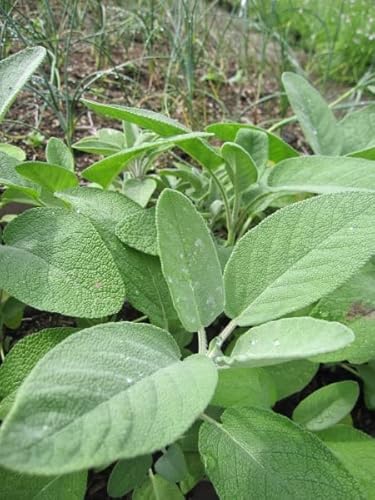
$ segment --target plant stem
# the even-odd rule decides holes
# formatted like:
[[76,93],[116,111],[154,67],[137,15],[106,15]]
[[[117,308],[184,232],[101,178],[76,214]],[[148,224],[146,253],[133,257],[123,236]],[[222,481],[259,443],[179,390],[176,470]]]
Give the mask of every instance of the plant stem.
[[209,423],[216,425],[221,425],[218,422],[206,414],[204,413],[203,412],[200,416],[200,419]]
[[356,370],[349,366],[344,363],[340,363],[340,367],[346,370],[352,374],[357,377],[360,377],[359,373]]
[[203,327],[198,330],[198,353],[201,354],[205,354],[207,351],[207,337],[206,332],[204,327]]
[[226,326],[222,331],[217,338],[217,344],[220,348],[223,344],[230,336],[233,332],[237,325],[234,319],[232,319]]

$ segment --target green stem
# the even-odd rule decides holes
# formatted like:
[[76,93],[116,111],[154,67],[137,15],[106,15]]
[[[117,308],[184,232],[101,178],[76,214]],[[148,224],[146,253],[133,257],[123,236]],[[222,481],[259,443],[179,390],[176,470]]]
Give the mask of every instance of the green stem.
[[215,174],[211,169],[207,169],[213,180],[217,186],[221,194],[223,200],[226,217],[226,222],[228,234],[227,239],[227,247],[234,243],[235,236],[234,231],[233,222],[229,202],[225,191],[220,181]]
[[201,354],[205,354],[207,351],[207,337],[206,332],[204,327],[203,327],[198,330],[198,353]]

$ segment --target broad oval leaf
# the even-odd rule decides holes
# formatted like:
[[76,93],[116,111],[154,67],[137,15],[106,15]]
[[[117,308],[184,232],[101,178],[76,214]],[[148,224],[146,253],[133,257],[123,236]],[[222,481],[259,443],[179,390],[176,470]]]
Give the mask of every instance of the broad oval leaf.
[[257,181],[258,175],[257,168],[252,158],[246,150],[240,145],[235,143],[227,142],[221,147],[221,153],[226,162],[228,175],[233,185],[236,194],[238,195],[245,191],[253,184]]
[[273,406],[277,399],[276,387],[270,375],[262,368],[242,368],[228,368],[220,369],[218,382],[213,399],[211,401],[211,405],[225,407],[240,405],[258,406],[269,408]]
[[19,300],[35,308],[72,316],[94,318],[116,313],[122,306],[124,300],[125,292],[122,280],[110,253],[96,229],[86,217],[63,209],[35,208],[27,211],[9,223],[4,233],[5,246],[0,246],[0,266],[3,270],[0,276],[0,287]]
[[343,157],[307,156],[285,160],[276,165],[272,170],[268,178],[268,182],[271,187],[291,191],[317,193],[323,194],[344,191],[375,191],[375,162],[359,158]]
[[268,160],[269,155],[268,138],[267,134],[263,131],[254,129],[245,129],[241,128],[236,134],[235,143],[243,147],[249,154],[258,168],[262,170],[265,166]]
[[152,457],[148,455],[118,461],[112,470],[107,483],[107,492],[110,497],[115,498],[121,498],[135,488],[141,485],[144,481],[148,470],[152,465]]
[[159,252],[163,273],[166,278],[175,308],[184,327],[189,331],[196,331],[202,327],[209,325],[223,310],[224,302],[223,283],[221,269],[215,245],[204,220],[186,196],[178,192],[166,189],[159,198],[156,212]]
[[138,178],[132,178],[126,179],[122,186],[122,190],[123,194],[143,208],[145,208],[149,202],[151,198],[157,187],[157,182],[151,178],[147,177],[142,179]]
[[68,336],[77,330],[76,328],[64,327],[58,327],[54,328],[48,328],[27,336],[18,341],[6,356],[5,360],[0,367],[0,397],[3,398],[16,391],[36,364],[45,354]]
[[132,495],[132,500],[182,500],[185,499],[177,485],[170,482],[165,479],[157,474],[152,474],[140,487],[135,489]]
[[365,490],[368,496],[368,500],[375,500],[375,478],[374,474],[375,466],[375,441],[372,437],[357,429],[344,425],[338,425],[324,430],[318,433],[319,438],[322,439],[325,444],[339,459],[344,464],[348,470],[361,484]]
[[19,174],[31,181],[38,184],[49,191],[54,192],[61,191],[78,186],[78,180],[75,174],[71,171],[62,166],[36,161],[27,161],[16,166],[16,169]]
[[69,147],[60,139],[52,137],[47,141],[46,154],[47,163],[51,164],[58,165],[70,171],[74,171],[74,159],[71,151]]
[[357,382],[353,381],[343,381],[341,382],[333,383],[323,387],[315,391],[300,402],[295,409],[293,413],[293,420],[303,425],[308,429],[312,431],[318,431],[333,426],[339,422],[351,412],[359,396],[359,387]]
[[[81,100],[88,108],[97,113],[105,116],[109,116],[117,119],[135,124],[143,128],[149,129],[163,137],[168,137],[179,134],[191,133],[190,129],[170,118],[161,114],[148,110],[117,105],[108,105],[87,100]],[[204,166],[209,169],[214,168],[222,164],[222,159],[210,145],[205,142],[200,138],[194,138],[179,146]]]
[[221,357],[216,360],[220,363],[252,367],[273,365],[298,359],[305,359],[317,354],[335,351],[353,342],[355,336],[349,328],[339,323],[320,320],[308,317],[297,317],[295,318],[286,318],[270,322],[253,328],[239,337],[229,357]]
[[178,444],[172,444],[161,457],[160,456],[154,465],[155,471],[170,482],[175,483],[182,481],[187,476],[188,472],[184,454],[181,448]]
[[155,208],[150,208],[152,209],[143,210],[138,213],[130,214],[119,223],[117,225],[115,231],[116,235],[122,242],[135,249],[151,255],[157,255],[158,251],[157,240],[157,234],[155,218]]
[[235,141],[237,135],[240,130],[251,130],[263,132],[267,134],[269,145],[269,159],[275,163],[276,163],[290,157],[296,157],[300,155],[296,150],[276,135],[269,132],[268,131],[252,125],[240,123],[222,122],[224,123],[215,123],[206,127],[206,130],[215,134],[220,139],[224,141]]
[[317,90],[313,87],[302,77],[293,73],[287,72],[282,74],[282,81],[292,108],[297,117],[305,136],[313,150],[316,154],[327,155],[340,155],[342,148],[342,135],[340,132],[339,126],[332,111]]
[[24,151],[20,148],[11,144],[5,143],[0,143],[0,153],[3,153],[10,156],[14,158],[20,162],[25,160],[26,159],[26,155]]
[[3,469],[0,469],[0,497],[5,500],[83,500],[86,491],[87,475],[86,471],[72,473],[67,475],[45,476],[33,476],[26,474],[22,474]]
[[358,152],[372,148],[375,146],[375,139],[374,135],[375,125],[375,103],[357,111],[347,114],[344,119],[339,122],[340,131],[343,136],[343,145],[342,154],[355,154]]
[[314,363],[308,360],[296,360],[276,365],[271,365],[262,369],[270,375],[276,387],[277,396],[277,400],[281,400],[302,390],[313,378],[316,374],[319,368],[319,363]]
[[293,204],[278,211],[246,234],[236,245],[226,266],[224,276],[226,299],[226,312],[229,317],[234,318],[237,324],[243,326],[257,324],[276,318],[306,306],[332,291],[343,283],[362,267],[375,252],[375,227],[374,223],[375,203],[375,195],[371,193],[351,193],[347,192],[320,196]]
[[[180,354],[177,346],[170,334],[153,326],[122,322],[95,326],[72,335],[49,352],[34,368],[18,391],[15,403],[0,429],[0,464],[8,468],[32,474],[59,474],[103,465],[121,458],[130,458],[151,453],[173,442],[188,428],[207,406],[214,392],[217,380],[217,371],[213,363],[205,356],[195,355],[180,361]],[[181,385],[181,379],[189,382]]]
[[25,49],[0,61],[0,72],[1,76],[0,85],[0,122],[19,92],[37,68],[40,65],[46,54],[46,49],[40,46],[36,46]]
[[315,500],[319,498],[351,500],[365,498],[359,485],[354,478],[341,463],[316,436],[298,426],[285,417],[259,408],[228,408],[221,417],[222,424],[211,420],[200,427],[199,447],[208,476],[212,481],[221,500],[247,500],[251,498],[268,499],[300,499]]

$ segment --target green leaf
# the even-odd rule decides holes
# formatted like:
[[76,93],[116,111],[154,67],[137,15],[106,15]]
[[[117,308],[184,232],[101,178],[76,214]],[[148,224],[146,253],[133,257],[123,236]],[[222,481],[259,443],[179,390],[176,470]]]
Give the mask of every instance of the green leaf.
[[115,178],[128,166],[130,161],[144,154],[159,151],[160,153],[177,145],[182,148],[182,146],[203,136],[205,137],[209,134],[204,133],[192,132],[188,134],[182,134],[169,138],[156,140],[152,142],[146,142],[121,151],[105,158],[91,165],[82,171],[82,176],[89,181],[95,182],[107,189]]
[[204,220],[191,203],[185,196],[178,192],[166,189],[159,198],[156,213],[156,219],[158,235],[159,253],[161,260],[163,273],[166,278],[175,308],[185,329],[193,332],[211,323],[223,311],[224,296],[221,269],[214,242]]
[[281,162],[272,169],[267,181],[271,187],[289,191],[319,193],[323,194],[344,191],[375,191],[375,162],[358,158],[342,157],[306,156],[302,157],[290,159]]
[[37,161],[27,161],[16,166],[16,171],[24,177],[33,182],[52,192],[61,191],[77,186],[78,186],[78,179],[74,173],[66,168],[61,166]]
[[92,223],[85,217],[63,209],[36,208],[28,210],[9,223],[4,233],[5,246],[0,246],[0,268],[8,270],[0,274],[0,287],[19,300],[33,307],[43,310],[73,316],[90,318],[101,317],[118,312],[122,306],[125,294],[123,283],[112,257]]
[[341,381],[343,382],[332,383],[317,390],[308,396],[298,404],[293,413],[293,420],[303,425],[308,429],[312,431],[318,431],[333,426],[339,422],[351,412],[359,396],[359,387],[357,382],[351,381]]
[[261,169],[265,166],[268,160],[269,153],[268,148],[268,138],[267,134],[263,131],[254,129],[239,129],[236,135],[235,142],[244,148],[249,154],[255,163],[256,166]]
[[370,147],[363,150],[357,151],[349,154],[348,156],[353,157],[361,158],[369,160],[375,160],[375,147]]
[[199,454],[195,452],[188,452],[184,453],[188,471],[186,478],[180,482],[180,488],[185,496],[200,480],[204,478],[205,474],[204,466],[203,465]]
[[183,500],[184,498],[180,490],[177,485],[169,482],[162,477],[158,475],[153,475],[141,486],[139,488],[135,489],[132,496],[132,500]]
[[46,158],[48,163],[60,166],[70,171],[74,171],[74,159],[71,151],[69,147],[60,139],[52,137],[47,141],[46,154]]
[[155,463],[154,467],[156,472],[167,480],[172,483],[176,483],[182,481],[186,477],[188,472],[184,454],[181,449],[179,445],[173,443],[167,450]]
[[127,299],[136,309],[148,316],[150,322],[173,333],[181,326],[180,322],[172,301],[168,286],[162,272],[160,262],[158,258],[139,252],[123,246],[122,251],[123,257],[119,265],[124,281],[127,293]]
[[302,77],[293,73],[287,72],[282,74],[282,81],[292,108],[297,117],[305,136],[311,147],[316,154],[327,155],[340,155],[342,148],[343,141],[339,126],[332,111],[317,90],[313,87]]
[[142,207],[146,207],[150,200],[157,186],[156,180],[150,178],[138,179],[132,178],[125,181],[123,185],[123,194],[134,201]]
[[347,114],[344,119],[339,122],[340,131],[343,136],[343,145],[342,154],[347,154],[371,148],[375,146],[375,139],[374,135],[375,125],[375,104],[372,104],[358,111]]
[[0,398],[4,398],[17,390],[31,370],[36,364],[45,354],[68,336],[78,329],[67,327],[58,327],[56,328],[48,328],[27,336],[17,342],[7,355],[4,361],[0,367]]
[[287,206],[269,217],[239,240],[226,266],[224,276],[226,299],[226,314],[242,326],[257,324],[276,318],[304,307],[331,292],[354,274],[375,253],[375,229],[373,216],[375,209],[375,196],[371,193],[338,193],[313,198]]
[[143,210],[138,213],[134,213],[130,214],[119,223],[117,224],[115,232],[117,236],[122,242],[139,251],[152,255],[157,255],[158,251],[157,242],[157,234],[155,218],[155,208],[150,208],[152,209]]
[[220,140],[232,142],[236,140],[237,133],[241,130],[249,130],[262,132],[267,134],[269,145],[269,159],[275,163],[276,163],[287,158],[299,156],[299,153],[293,148],[279,137],[265,130],[252,125],[237,123],[218,123],[212,124],[206,127],[207,132],[213,132]]
[[78,472],[66,475],[48,476],[35,476],[25,475],[3,469],[0,469],[0,497],[6,500],[83,500],[86,490],[87,476],[87,472]]
[[276,389],[273,381],[267,371],[262,368],[227,368],[219,370],[219,375],[218,384],[213,398],[211,404],[216,406],[225,407],[240,405],[258,406],[269,408],[274,405],[277,399]]
[[329,449],[333,452],[355,478],[359,481],[366,492],[368,500],[375,500],[375,477],[373,472],[375,468],[375,440],[365,433],[351,427],[344,425],[337,425],[328,429],[319,432],[318,435]]
[[252,367],[273,365],[297,359],[305,359],[317,354],[335,351],[354,341],[354,335],[349,328],[339,323],[320,320],[308,317],[298,317],[294,318],[286,318],[264,324],[253,328],[239,337],[230,355],[217,358],[217,362],[231,365],[248,366]]
[[363,386],[364,398],[366,406],[369,410],[375,410],[375,361],[371,361],[367,364],[363,365],[357,367],[359,374],[363,381]]
[[20,148],[16,146],[10,144],[4,143],[0,143],[0,153],[3,153],[12,157],[21,162],[25,160],[26,156],[25,152]]
[[16,188],[23,193],[35,200],[39,198],[38,186],[29,182],[17,173],[16,166],[20,164],[19,160],[7,154],[0,152],[0,183],[7,187],[12,187]]
[[143,483],[148,470],[152,464],[152,457],[148,455],[118,461],[112,470],[107,483],[107,492],[110,497],[114,498],[118,498],[122,497]]
[[[206,356],[194,355],[182,361],[176,344],[170,334],[150,325],[121,322],[98,325],[72,335],[46,354],[34,368],[18,391],[16,401],[0,429],[0,464],[8,468],[32,474],[47,474],[66,473],[82,469],[101,466],[121,458],[130,458],[151,453],[173,442],[188,428],[207,406],[214,392],[217,380],[217,371],[214,365]],[[180,385],[181,379],[189,382]]]
[[319,368],[319,364],[306,360],[296,360],[276,365],[268,366],[263,368],[272,378],[272,380],[276,387],[277,396],[277,400],[283,399],[302,390],[313,378],[316,374]]
[[221,153],[225,161],[228,175],[234,187],[235,192],[237,196],[248,189],[253,184],[257,181],[258,175],[257,168],[252,158],[246,150],[238,144],[227,142],[221,147]]
[[298,426],[285,417],[275,414],[270,411],[257,408],[231,408],[222,413],[222,424],[211,420],[202,424],[200,432],[199,447],[207,473],[221,500],[246,500],[250,498],[269,499],[299,499],[302,493],[304,499],[311,500],[318,498],[339,498],[345,500],[365,498],[357,482],[340,462],[316,436]]
[[13,297],[9,297],[3,305],[1,312],[2,319],[3,323],[7,328],[15,330],[21,325],[25,308],[25,304],[24,304]]
[[[108,116],[135,124],[143,128],[149,129],[162,137],[168,137],[180,134],[186,134],[191,133],[190,129],[170,118],[161,114],[148,110],[137,108],[126,107],[117,105],[107,105],[87,100],[81,100],[91,110],[101,115]],[[206,168],[213,169],[222,164],[222,159],[211,146],[198,137],[187,141],[185,144],[180,145],[181,149],[188,153]]]
[[46,55],[46,50],[42,47],[39,46],[27,48],[15,54],[0,61],[0,73],[1,77],[0,82],[0,122],[19,92],[40,64]]
[[130,216],[136,216],[144,212],[135,202],[118,193],[98,189],[81,187],[58,194],[64,201],[69,203],[77,212],[87,216],[100,231],[110,250],[124,282],[128,301],[137,309],[147,315],[152,323],[173,332],[180,323],[173,305],[167,284],[162,273],[159,259],[136,251],[123,245],[114,234],[116,225],[121,222],[125,215]]

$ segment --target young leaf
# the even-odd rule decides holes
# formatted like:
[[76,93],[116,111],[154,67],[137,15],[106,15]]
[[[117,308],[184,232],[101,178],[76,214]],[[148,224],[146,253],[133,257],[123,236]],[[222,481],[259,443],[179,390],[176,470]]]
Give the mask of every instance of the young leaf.
[[373,473],[375,469],[375,440],[368,435],[357,429],[344,425],[337,425],[335,426],[318,432],[318,436],[325,444],[338,458],[345,466],[352,475],[359,481],[366,492],[368,500],[375,500],[375,477]]
[[150,208],[152,209],[143,210],[138,213],[132,213],[125,217],[121,222],[117,224],[115,231],[116,235],[122,242],[135,249],[151,255],[157,255],[158,251],[157,244],[157,234],[155,218],[155,208]]
[[0,143],[0,153],[3,153],[10,156],[14,158],[20,162],[24,161],[26,159],[26,155],[24,151],[20,148],[16,146],[10,144],[4,143]]
[[16,188],[26,195],[31,197],[32,199],[37,200],[39,196],[38,190],[39,190],[38,186],[28,181],[17,173],[16,166],[20,164],[20,161],[15,158],[4,153],[0,152],[0,183],[7,187],[12,187]]
[[278,498],[293,499],[301,498],[301,491],[306,499],[322,498],[361,499],[365,497],[358,483],[340,462],[316,436],[298,426],[286,418],[263,408],[228,408],[222,415],[222,424],[211,420],[202,424],[200,432],[199,447],[207,473],[214,485],[221,500],[260,498],[274,499]]
[[92,223],[84,216],[62,209],[36,208],[28,210],[9,223],[4,233],[5,246],[0,246],[0,266],[5,271],[0,274],[0,287],[24,303],[43,310],[72,316],[92,318],[116,313],[122,306],[125,294],[123,283],[112,257]]
[[214,243],[204,220],[187,198],[178,192],[166,189],[159,198],[156,213],[156,219],[158,235],[159,254],[161,259],[163,273],[166,278],[175,308],[185,329],[193,332],[211,323],[223,311],[224,297],[221,269]]
[[132,500],[185,500],[180,490],[177,485],[169,482],[159,475],[152,475],[140,487],[135,489],[132,496]]
[[[86,100],[81,101],[91,110],[101,115],[108,116],[135,124],[143,128],[149,129],[162,137],[168,137],[180,134],[189,134],[192,132],[186,127],[168,117],[152,111],[143,109],[127,107],[116,105],[108,105]],[[189,154],[204,166],[209,169],[213,169],[222,164],[222,160],[215,150],[199,137],[188,140],[186,143],[180,145],[181,149]]]
[[[119,322],[98,325],[72,335],[46,354],[34,368],[18,391],[15,403],[0,429],[0,464],[8,468],[32,474],[59,474],[99,466],[121,458],[130,458],[151,453],[173,442],[188,428],[207,406],[213,394],[217,380],[217,372],[213,363],[205,356],[193,355],[181,362],[177,345],[168,333],[150,325]],[[182,385],[176,381],[190,381]]]
[[25,475],[0,468],[0,497],[5,500],[82,500],[85,494],[87,479],[87,472],[85,471],[65,475],[49,476],[33,476],[26,474]]
[[313,150],[316,154],[327,155],[340,155],[343,143],[340,129],[332,111],[317,90],[313,87],[302,77],[293,73],[285,72],[282,76],[282,81],[292,108],[297,117],[305,136]]
[[357,367],[359,374],[362,379],[363,383],[363,387],[364,397],[366,407],[370,410],[375,410],[375,361],[373,359],[368,363]]
[[199,481],[203,479],[205,475],[205,471],[199,454],[195,452],[186,452],[184,454],[187,465],[188,470],[187,475],[184,480],[180,482],[180,487],[183,494],[186,495]]
[[317,193],[323,194],[344,191],[375,191],[375,162],[358,158],[344,157],[303,156],[286,160],[276,165],[272,170],[268,178],[268,182],[271,187],[291,191]]
[[252,367],[273,365],[297,359],[305,359],[320,353],[332,352],[345,346],[354,341],[354,335],[350,329],[339,323],[320,320],[308,317],[298,317],[294,318],[286,318],[270,322],[253,328],[239,337],[229,357],[222,357],[217,360],[226,364]]
[[233,185],[236,195],[239,196],[242,192],[247,190],[250,186],[256,182],[258,177],[258,173],[257,168],[252,158],[244,148],[235,143],[226,142],[221,149],[221,153],[226,163],[228,175]]
[[143,483],[146,477],[148,469],[152,466],[152,457],[148,455],[118,461],[112,470],[107,483],[107,492],[110,497],[114,498],[118,498],[122,497]]
[[225,407],[240,405],[258,406],[269,408],[273,406],[277,399],[276,389],[273,381],[267,371],[261,368],[231,368],[229,369],[223,369],[219,370],[219,379],[211,405]]
[[0,122],[1,122],[5,114],[21,89],[40,64],[46,55],[46,50],[42,47],[39,46],[27,48],[15,54],[0,61],[0,72],[1,76],[0,85]]
[[268,138],[267,134],[263,131],[254,129],[239,129],[236,135],[235,142],[236,143],[244,148],[249,154],[253,160],[256,166],[261,169],[265,166],[268,160],[269,155],[268,146]]
[[302,390],[313,378],[316,374],[319,368],[319,364],[306,360],[296,360],[276,365],[268,366],[262,369],[269,374],[276,387],[277,396],[277,400],[281,400]]
[[184,454],[181,449],[179,445],[173,444],[167,448],[169,449],[154,463],[155,471],[167,480],[172,483],[176,483],[182,481],[186,477],[188,472]]
[[373,216],[375,209],[375,195],[370,193],[338,193],[314,198],[290,205],[278,211],[246,234],[237,244],[226,266],[224,276],[226,299],[226,312],[229,317],[234,318],[237,324],[243,326],[257,324],[276,318],[306,306],[334,290],[354,274],[375,253],[375,230],[373,222]]
[[359,396],[359,387],[356,381],[343,381],[342,382],[332,383],[317,390],[308,396],[298,404],[293,413],[293,420],[303,425],[308,429],[312,431],[318,431],[330,427],[339,422],[351,412]]
[[279,137],[265,130],[252,125],[237,123],[228,123],[218,123],[212,124],[206,127],[206,131],[214,133],[220,140],[232,142],[236,140],[236,136],[240,130],[245,130],[258,131],[267,134],[269,145],[269,159],[275,163],[277,163],[287,158],[300,156],[298,152]]
[[358,111],[347,114],[344,119],[339,122],[340,131],[343,136],[343,143],[342,154],[347,154],[364,150],[375,146],[375,140],[373,132],[375,128],[375,104],[370,105]]
[[71,151],[69,147],[60,139],[52,137],[47,141],[46,154],[46,158],[48,163],[60,166],[70,171],[74,171],[74,159]]
[[0,398],[3,398],[16,391],[36,364],[45,354],[69,335],[78,330],[77,329],[68,327],[58,327],[56,328],[48,328],[27,336],[17,342],[8,354],[0,367]]
[[123,185],[123,194],[135,202],[142,207],[146,207],[155,191],[157,184],[155,180],[150,178],[139,179],[137,178],[132,178],[126,180]]
[[27,161],[16,166],[16,171],[24,177],[33,182],[52,192],[61,191],[78,186],[78,180],[75,174],[71,171],[62,166],[36,161]]

